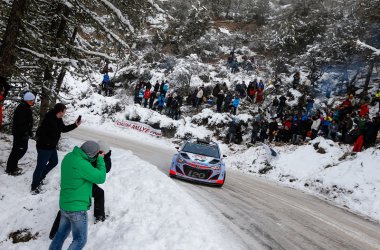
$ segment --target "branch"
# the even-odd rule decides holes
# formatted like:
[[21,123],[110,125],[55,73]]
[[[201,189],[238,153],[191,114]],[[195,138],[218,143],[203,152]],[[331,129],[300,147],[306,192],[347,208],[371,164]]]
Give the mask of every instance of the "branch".
[[109,56],[106,54],[98,52],[86,50],[76,46],[73,47],[73,48],[90,55],[92,55],[104,58],[105,59],[107,59],[111,61],[119,61],[119,59],[114,57]]
[[380,56],[380,49],[376,49],[376,48],[364,43],[364,42],[359,41],[361,40],[357,40],[357,45],[361,47],[367,48],[373,51],[374,53],[374,55],[379,56]]
[[106,27],[105,27],[103,23],[100,19],[93,15],[91,11],[90,11],[80,3],[77,1],[78,6],[98,24],[103,30],[105,32],[111,36],[114,40],[118,42],[123,46],[126,48],[129,48],[128,44],[125,42],[118,36],[112,32]]
[[43,54],[37,52],[26,48],[20,47],[16,47],[19,49],[26,52],[31,54],[35,56],[36,57],[43,59],[48,60],[59,63],[69,63],[74,66],[72,67],[78,68],[78,65],[77,67],[78,60],[67,58],[50,57],[50,56]]
[[120,10],[113,5],[113,4],[106,0],[99,0],[105,5],[113,11],[123,24],[125,24],[128,28],[130,32],[134,33],[134,29],[129,20],[124,17]]

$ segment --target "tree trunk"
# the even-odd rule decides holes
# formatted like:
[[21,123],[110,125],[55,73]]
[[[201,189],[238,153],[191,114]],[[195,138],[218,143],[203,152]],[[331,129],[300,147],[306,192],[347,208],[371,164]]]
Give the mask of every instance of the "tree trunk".
[[25,15],[30,2],[30,0],[14,0],[12,4],[12,8],[7,24],[6,30],[3,37],[2,44],[0,50],[0,75],[7,77],[11,77],[13,73],[17,57],[16,52],[16,46],[22,24],[23,19]]
[[[61,89],[63,82],[67,69],[67,64],[63,66],[57,80],[57,85],[56,83],[54,97],[52,101],[54,103],[55,103],[58,97],[58,95]],[[70,44],[73,45],[75,45],[74,44],[78,29],[76,26],[75,28],[72,35],[72,36],[70,40]],[[68,48],[67,55],[68,58],[70,58],[72,53],[72,49]]]
[[368,90],[371,77],[373,72],[374,64],[375,60],[373,58],[370,62],[369,68],[367,73],[365,83],[363,88],[363,92],[366,94],[368,94]]
[[[55,104],[57,93],[53,93],[55,92],[51,90],[56,90],[56,87],[54,87],[54,78],[52,75],[54,64],[49,61],[44,72],[44,80],[42,84],[41,91],[41,104],[39,112],[40,118],[40,124],[43,117],[54,104]],[[55,34],[55,39],[50,45],[50,56],[57,56],[56,48],[59,48],[60,45],[64,43],[64,33],[67,27],[67,23],[66,19],[69,15],[70,11],[68,7],[62,4],[59,4],[55,11],[58,16],[62,13],[63,17],[58,22],[53,19],[49,32]]]

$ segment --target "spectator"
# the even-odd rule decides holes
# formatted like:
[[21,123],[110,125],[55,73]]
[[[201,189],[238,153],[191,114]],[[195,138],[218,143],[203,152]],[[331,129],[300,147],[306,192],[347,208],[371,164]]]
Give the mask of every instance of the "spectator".
[[142,102],[144,95],[145,92],[143,88],[140,88],[139,90],[137,103],[141,105],[142,103]]
[[154,91],[152,91],[149,98],[149,108],[152,109],[153,109],[153,105],[155,100],[157,96],[156,97],[156,92]]
[[256,102],[257,104],[261,104],[264,100],[263,95],[263,89],[259,88],[257,91],[256,98]]
[[272,142],[278,131],[278,124],[275,118],[272,118],[270,123],[268,124],[269,136],[269,142]]
[[33,117],[31,108],[34,104],[35,100],[35,95],[30,92],[26,92],[23,97],[23,99],[16,109],[13,116],[13,127],[12,125],[13,144],[12,149],[7,162],[6,171],[9,175],[19,175],[22,173],[22,169],[18,167],[18,162],[25,154],[28,148],[28,142],[29,138],[33,135],[32,131],[33,125]]
[[232,120],[229,124],[229,125],[226,143],[230,143],[234,141],[235,139],[237,130],[238,122],[236,119],[237,118],[232,118]]
[[293,87],[295,90],[298,86],[300,82],[301,76],[299,71],[297,71],[293,76]]
[[38,139],[36,145],[38,155],[37,158],[37,164],[33,174],[33,180],[31,186],[31,191],[34,193],[38,193],[40,192],[39,188],[43,180],[47,175],[58,163],[57,147],[61,134],[71,131],[78,127],[82,123],[79,117],[73,124],[67,125],[64,124],[62,119],[65,114],[67,109],[65,105],[61,103],[57,103],[54,108],[47,113],[38,129],[36,134]]
[[380,114],[380,89],[379,89],[376,94],[375,96],[376,98],[377,103],[378,101],[378,111]]
[[166,95],[166,94],[169,88],[169,83],[170,82],[166,81],[163,86],[162,91],[162,93],[165,97]]
[[265,86],[263,81],[262,78],[259,82],[258,86],[258,90],[264,90],[264,88]]
[[159,91],[160,87],[159,81],[157,80],[154,86],[154,92],[157,93]]
[[196,95],[195,107],[197,107],[197,109],[200,105],[201,104],[204,93],[204,86],[202,85],[199,89]]
[[367,115],[368,115],[369,111],[369,108],[367,102],[363,101],[363,102],[360,106],[359,116],[363,117]]
[[104,92],[106,97],[107,96],[109,95],[109,90],[110,78],[107,72],[103,75],[102,85],[102,89]]
[[271,108],[271,115],[273,115],[278,109],[279,103],[280,103],[276,95],[275,98],[273,100]]
[[[62,161],[61,170],[61,175],[60,208],[61,216],[58,230],[51,243],[49,249],[61,249],[65,240],[72,230],[73,240],[68,249],[81,249],[85,246],[87,239],[87,227],[88,223],[87,212],[91,205],[91,198],[93,184],[101,184],[105,182],[106,175],[106,171],[103,152],[99,152],[99,147],[98,143],[91,141],[86,141],[80,148],[75,147],[73,151],[67,154]],[[96,161],[96,167],[94,168],[91,163]]]
[[217,108],[217,112],[220,112],[218,113],[222,112],[222,107],[224,98],[224,94],[223,90],[220,90],[217,96],[217,102],[216,100]]
[[285,110],[286,104],[286,97],[282,95],[279,99],[280,102],[279,103],[278,110],[277,108],[277,113],[281,116],[282,116]]
[[251,142],[251,143],[255,144],[253,143],[256,143],[258,136],[258,134],[260,130],[260,126],[259,122],[255,120],[254,122],[253,120],[252,127]]
[[232,102],[233,110],[233,114],[236,115],[238,107],[240,103],[240,99],[237,95]]
[[308,98],[307,101],[306,107],[307,113],[306,113],[309,117],[311,114],[312,109],[313,111],[314,105],[314,100],[312,98]]
[[236,58],[234,58],[234,60],[232,62],[230,68],[231,66],[231,73],[237,73],[239,71],[238,66],[238,62]]
[[255,102],[254,101],[256,90],[253,82],[250,82],[247,88],[247,94],[251,103]]
[[313,116],[312,119],[313,120],[311,128],[312,134],[311,139],[315,139],[317,137],[318,133],[321,123],[321,119],[319,117],[315,116]]
[[366,125],[367,129],[365,134],[364,137],[364,144],[365,148],[368,148],[372,146],[375,146],[377,135],[380,127],[379,118],[378,116],[377,118],[369,119]]
[[212,92],[213,98],[214,96],[215,100],[220,92],[221,88],[219,83],[217,83],[213,89]]
[[162,94],[160,94],[157,101],[157,109],[159,113],[161,113],[164,107],[165,101],[165,96]]
[[336,121],[336,120],[333,119],[331,123],[329,124],[328,129],[328,138],[334,141],[336,141],[337,137],[337,133],[339,130],[339,126]]
[[180,110],[179,102],[177,98],[173,98],[170,109],[171,109],[169,113],[171,118],[174,118],[172,119],[178,120],[179,116],[179,108]]
[[224,99],[223,111],[225,112],[229,112],[232,106],[231,104],[233,97],[231,93],[232,92],[227,92],[227,93]]
[[344,117],[342,122],[340,126],[341,132],[341,142],[346,143],[348,142],[347,137],[347,133],[351,130],[353,126],[353,122],[349,114],[345,114],[347,115]]
[[[106,218],[104,206],[105,201],[104,196],[104,191],[102,188],[95,184],[93,184],[92,189],[92,196],[94,199],[94,211],[95,223],[99,222],[103,222]],[[106,169],[106,173],[108,173],[111,169],[112,165],[111,156],[111,151],[109,145],[104,142],[100,141],[98,141],[99,148],[101,152],[104,152],[104,160]],[[61,212],[59,211],[56,217],[51,230],[49,234],[49,239],[53,239],[58,229],[58,228],[60,221],[61,216]],[[91,163],[94,168],[96,168],[97,161],[95,161]]]
[[150,88],[146,88],[144,92],[143,98],[144,100],[144,108],[146,108],[148,104],[151,93],[150,92]]
[[224,82],[222,86],[221,87],[221,91],[222,89],[224,93],[227,93],[228,92],[228,88],[226,83]]

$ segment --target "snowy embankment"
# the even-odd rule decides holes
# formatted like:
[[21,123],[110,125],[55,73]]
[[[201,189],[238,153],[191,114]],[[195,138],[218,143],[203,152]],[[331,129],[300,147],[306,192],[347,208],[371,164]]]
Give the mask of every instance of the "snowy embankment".
[[[105,222],[94,224],[93,211],[93,205],[89,212],[88,241],[85,249],[232,249],[238,245],[221,233],[220,226],[206,211],[172,180],[152,165],[143,161],[128,151],[112,148],[112,167],[105,184],[101,185],[105,192],[106,199],[105,208],[109,217]],[[50,243],[48,235],[58,209],[60,174],[60,164],[48,175],[46,183],[43,187],[43,193],[36,195],[30,194],[30,186],[37,156],[34,141],[30,141],[28,153],[20,160],[20,166],[25,170],[24,174],[15,177],[9,176],[2,170],[0,174],[0,216],[0,249],[47,249]],[[0,133],[0,156],[1,166],[5,167],[5,163],[11,148],[11,137]],[[24,243],[13,244],[8,234],[24,229],[28,229],[23,235],[29,234],[34,239]],[[59,160],[76,145],[81,145],[80,141],[64,139],[59,154]],[[65,249],[72,240],[68,239],[64,247]]]
[[230,168],[253,174],[283,183],[287,185],[327,199],[354,212],[371,218],[380,222],[380,169],[379,165],[380,157],[380,148],[371,148],[356,154],[352,153],[352,147],[348,145],[339,145],[330,140],[322,138],[317,138],[302,146],[294,146],[292,145],[272,148],[279,154],[274,158],[265,146],[257,146],[242,150],[238,148],[226,159],[226,164]]

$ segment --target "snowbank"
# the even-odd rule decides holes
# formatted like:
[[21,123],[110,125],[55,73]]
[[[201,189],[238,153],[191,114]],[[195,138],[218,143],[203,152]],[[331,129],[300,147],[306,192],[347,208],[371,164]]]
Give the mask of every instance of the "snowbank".
[[[141,160],[128,151],[112,148],[112,159],[113,163],[111,171],[107,176],[107,182],[101,186],[105,190],[106,198],[105,209],[109,217],[105,222],[94,224],[93,211],[89,211],[89,233],[86,249],[234,249],[238,244],[220,231],[221,226],[206,211],[172,180],[161,172],[154,166]],[[35,141],[30,141],[28,151],[20,163],[25,171],[23,175],[15,177],[8,176],[1,170],[0,177],[0,210],[4,212],[0,214],[0,249],[47,249],[50,243],[48,236],[52,224],[58,210],[60,172],[60,164],[47,176],[47,183],[43,187],[43,193],[36,195],[31,195],[30,186],[36,159]],[[12,232],[27,228],[36,239],[23,243],[13,244],[8,235]],[[10,137],[0,134],[0,159],[3,165],[7,158],[11,147]],[[61,160],[67,152],[71,150],[74,145],[80,145],[81,141],[69,140],[64,140],[62,144],[65,152],[59,151],[59,159]],[[71,241],[70,236],[63,248],[66,249]]]

